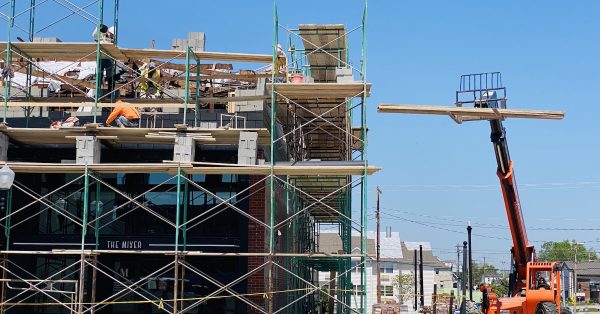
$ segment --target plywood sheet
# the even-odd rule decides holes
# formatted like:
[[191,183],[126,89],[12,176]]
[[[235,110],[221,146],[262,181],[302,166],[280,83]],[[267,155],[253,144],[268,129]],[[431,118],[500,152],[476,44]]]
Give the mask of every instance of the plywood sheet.
[[431,106],[395,104],[382,104],[378,106],[378,112],[389,113],[414,114],[441,115],[446,115],[450,116],[454,119],[460,121],[460,117],[468,117],[482,119],[500,119],[515,118],[544,119],[559,120],[564,118],[564,112],[559,111],[539,110],[496,109],[486,108],[470,108],[458,107],[436,106]]
[[[61,42],[57,43],[49,42],[16,42],[11,45],[31,58],[38,58],[46,60],[56,60],[67,61],[71,60],[88,61],[96,60],[96,55],[97,43],[93,42],[85,42],[81,43],[73,42]],[[165,59],[185,59],[186,55],[185,51],[150,49],[143,49],[121,48],[111,44],[102,44],[101,46],[103,51],[115,58],[122,61],[129,59],[144,59],[148,58]],[[251,54],[237,53],[215,52],[193,52],[201,60],[223,61],[236,62],[272,63],[272,54]],[[7,42],[0,42],[0,51],[7,49]],[[15,54],[14,58],[20,57]]]
[[[302,83],[298,84],[286,83],[277,83],[273,84],[266,84],[269,94],[274,84],[276,93],[280,94],[290,99],[342,99],[350,97],[357,97],[362,95],[361,93],[364,91],[365,85],[361,83]],[[370,96],[370,92],[371,84],[366,84],[366,88],[367,96]]]

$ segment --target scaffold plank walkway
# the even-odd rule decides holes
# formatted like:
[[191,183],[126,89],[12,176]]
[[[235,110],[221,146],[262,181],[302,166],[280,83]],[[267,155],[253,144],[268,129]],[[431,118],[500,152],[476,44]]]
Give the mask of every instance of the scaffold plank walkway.
[[[262,175],[266,176],[271,174],[271,166],[249,166],[241,167],[236,165],[217,167],[204,167],[194,166],[188,163],[184,164],[174,163],[114,163],[81,165],[77,164],[45,163],[9,162],[7,164],[15,173],[84,173],[86,169],[100,173],[176,173],[179,168],[189,174],[231,174]],[[273,172],[276,175],[303,176],[309,177],[322,176],[359,176],[363,175],[365,171],[365,167],[360,165],[353,166],[349,165],[347,166],[273,166]],[[375,166],[367,166],[367,174],[370,175],[382,169]]]
[[270,93],[273,85],[274,85],[276,94],[292,99],[334,99],[360,97],[366,86],[367,96],[370,96],[370,92],[371,84],[365,84],[357,82],[358,83],[302,83],[294,84],[282,83],[268,84],[267,87]]
[[[96,57],[97,43],[91,42],[85,43],[63,42],[13,42],[11,44],[13,49],[17,49],[31,58],[50,60],[54,59],[65,61],[69,60],[88,61],[95,61]],[[137,49],[129,48],[120,48],[112,44],[101,44],[101,49],[114,58],[121,61],[125,61],[129,59],[143,59],[148,58],[171,59],[186,59],[186,52],[182,50]],[[208,61],[252,62],[259,63],[272,63],[272,55],[264,54],[256,54],[213,52],[203,52],[197,51],[193,53],[198,59]],[[7,42],[0,42],[0,51],[6,50],[8,45]]]
[[[173,141],[178,128],[139,128],[95,127],[87,127],[38,128],[22,128],[0,127],[0,131],[8,136],[14,141],[24,144],[65,144],[74,143],[74,136],[95,135],[100,139],[104,138],[113,140],[120,143],[151,144],[156,143],[164,143],[169,141]],[[201,137],[201,139],[210,140],[211,144],[232,145],[238,145],[241,132],[254,132],[258,133],[258,141],[259,145],[269,145],[269,134],[268,130],[263,128],[253,129],[242,129],[186,128],[185,135],[193,137]]]

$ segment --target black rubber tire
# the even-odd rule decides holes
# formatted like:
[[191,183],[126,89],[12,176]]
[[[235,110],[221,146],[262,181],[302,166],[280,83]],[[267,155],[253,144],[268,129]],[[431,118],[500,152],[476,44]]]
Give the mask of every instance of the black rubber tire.
[[571,308],[566,307],[562,307],[560,311],[560,314],[573,314],[571,310],[569,309]]
[[559,314],[557,306],[553,303],[551,302],[543,302],[539,303],[536,310],[536,314]]

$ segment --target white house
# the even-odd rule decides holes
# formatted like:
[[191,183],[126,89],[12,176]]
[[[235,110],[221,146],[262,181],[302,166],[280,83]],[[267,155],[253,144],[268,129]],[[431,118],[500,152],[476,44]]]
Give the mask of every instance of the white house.
[[[424,302],[426,306],[431,306],[432,302],[433,287],[435,280],[435,269],[445,269],[446,265],[433,255],[430,242],[401,242],[399,232],[388,231],[380,233],[380,243],[381,295],[382,303],[399,301],[398,292],[393,286],[393,279],[399,274],[414,274],[414,250],[419,254],[419,245],[423,250],[423,260]],[[366,279],[367,307],[369,313],[376,302],[376,291],[377,277],[375,256],[376,244],[376,232],[368,231],[367,236],[367,245],[368,253],[371,258],[366,264]],[[338,233],[328,232],[321,232],[319,239],[319,251],[326,253],[337,253],[341,247],[341,241]],[[357,258],[352,261],[353,268],[351,278],[354,290],[361,291],[361,274],[358,268],[361,260]],[[352,238],[353,254],[360,254],[359,236],[357,235]],[[318,274],[320,285],[326,285],[330,279],[330,273],[322,272]],[[414,312],[414,297],[411,291],[411,295],[404,298],[410,312]],[[352,300],[352,308],[359,309],[361,302],[360,293],[355,293]]]

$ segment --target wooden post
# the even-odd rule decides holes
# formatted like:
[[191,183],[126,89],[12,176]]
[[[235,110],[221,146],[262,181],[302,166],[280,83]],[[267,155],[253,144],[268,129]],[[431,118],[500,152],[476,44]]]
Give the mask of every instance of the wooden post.
[[[6,291],[7,283],[6,281],[2,281],[1,294],[0,296],[1,300],[0,313],[4,313],[4,304],[6,297]],[[2,259],[2,268],[3,266],[2,275],[2,279],[4,280],[8,279],[6,277],[7,273],[6,269],[7,265],[7,260],[8,256],[7,254],[3,254]]]
[[454,310],[453,311],[454,303],[453,305],[454,301],[454,290],[451,290],[450,297],[449,307],[448,314],[453,314]]
[[[336,276],[336,272],[334,271],[330,271],[330,284],[329,295],[330,295],[334,296],[336,292],[336,279],[335,281]],[[335,300],[333,298],[329,297],[328,302],[328,309],[330,313],[333,313],[334,305]]]
[[420,283],[420,301],[421,309],[425,308],[424,307],[424,283],[423,264],[423,254],[422,245],[420,245],[419,248],[419,255],[420,261],[419,265],[420,277],[419,275]]
[[[181,298],[180,307],[183,311],[184,307],[184,302],[185,296],[184,292],[185,288],[185,268],[182,264],[181,271],[181,285],[180,292]],[[185,256],[182,256],[181,259],[184,260],[185,260]]]
[[174,286],[173,291],[174,291],[173,295],[173,314],[177,314],[178,312],[178,299],[178,295],[179,267],[179,256],[177,252],[175,254],[174,282]]
[[376,192],[376,250],[376,272],[377,276],[376,289],[376,303],[381,305],[381,278],[380,255],[380,206],[379,195],[382,193],[378,185]]
[[416,311],[418,307],[417,305],[418,303],[418,282],[417,278],[418,274],[417,265],[417,249],[413,250],[414,262],[414,310]]
[[437,314],[437,299],[438,301],[437,294],[437,284],[434,284],[433,288],[432,305],[432,312],[433,314]]
[[98,255],[93,255],[93,259],[92,264],[93,262],[92,273],[92,277],[91,298],[91,304],[90,313],[93,314],[95,313],[95,309],[94,305],[96,301],[96,290],[97,270],[97,263]]

